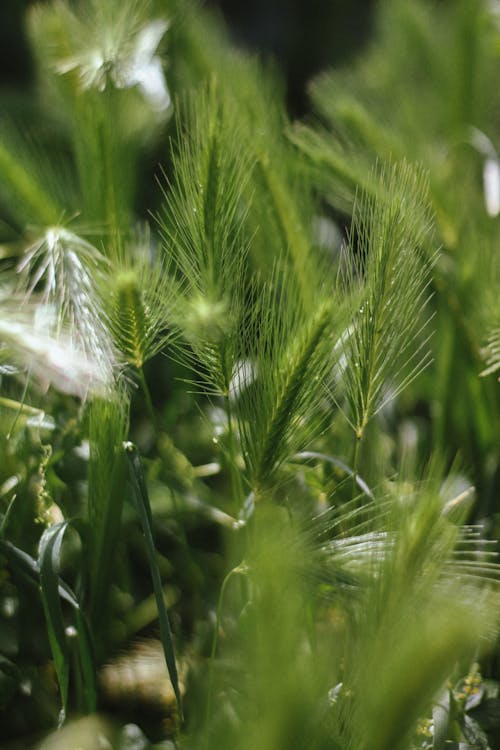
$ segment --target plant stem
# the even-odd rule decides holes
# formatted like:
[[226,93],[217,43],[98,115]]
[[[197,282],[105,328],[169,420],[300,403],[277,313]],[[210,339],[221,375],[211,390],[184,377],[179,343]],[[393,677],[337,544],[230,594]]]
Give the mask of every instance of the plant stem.
[[150,392],[144,373],[143,367],[139,367],[138,371],[140,383],[145,398],[147,410],[152,423],[156,438],[158,438],[159,432],[158,424],[152,401]]
[[158,565],[156,548],[153,536],[153,519],[146,482],[139,453],[135,445],[130,442],[124,442],[123,447],[129,463],[130,476],[133,492],[133,498],[142,526],[153,586],[157,604],[160,632],[160,639],[162,643],[167,669],[175,695],[180,719],[183,720],[182,698],[172,638],[172,634],[164,598],[160,573]]
[[16,414],[14,418],[13,422],[6,437],[8,441],[11,437],[13,432],[17,424],[19,417],[23,410],[27,394],[31,372],[29,369],[24,386],[20,404],[19,409]]
[[352,499],[354,500],[358,492],[357,485],[357,480],[359,455],[359,451],[363,433],[361,432],[360,434],[356,434],[355,441],[353,459],[352,487]]
[[208,750],[209,744],[209,723],[211,711],[213,687],[213,674],[216,651],[222,611],[222,607],[226,589],[230,580],[233,575],[246,573],[246,564],[243,562],[233,568],[228,572],[223,580],[221,587],[217,604],[216,617],[216,621],[212,641],[209,669],[208,682],[207,698],[205,714],[205,750]]
[[10,516],[14,503],[17,497],[17,494],[14,494],[9,503],[5,512],[2,520],[0,524],[0,540],[4,536],[5,532]]
[[228,428],[228,454],[231,483],[232,492],[236,508],[235,516],[237,516],[239,511],[243,509],[243,496],[241,480],[236,461],[236,438],[233,427],[233,419],[231,403],[229,393],[225,395],[225,403]]

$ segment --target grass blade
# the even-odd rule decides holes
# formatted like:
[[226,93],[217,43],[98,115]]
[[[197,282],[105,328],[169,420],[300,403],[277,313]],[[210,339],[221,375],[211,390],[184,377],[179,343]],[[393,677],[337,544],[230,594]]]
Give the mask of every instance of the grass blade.
[[77,598],[69,586],[59,578],[58,571],[62,540],[70,523],[64,521],[46,529],[40,540],[38,562],[21,550],[6,542],[2,544],[11,560],[18,563],[30,577],[40,583],[43,605],[47,622],[49,638],[63,701],[63,709],[61,715],[61,724],[65,717],[68,695],[70,650],[67,642],[61,606],[61,598],[69,604],[75,615],[76,638],[78,649],[78,660],[81,672],[83,692],[85,703],[82,709],[88,713],[93,713],[97,706],[97,691],[91,641],[87,624]]
[[90,456],[88,472],[88,513],[90,530],[89,549],[89,587],[88,606],[89,620],[97,642],[102,649],[103,641],[102,635],[108,610],[109,590],[112,580],[115,553],[121,528],[122,508],[126,478],[126,466],[121,445],[126,435],[128,414],[127,413],[128,401],[124,391],[121,398],[93,400],[89,410],[89,428]]
[[158,611],[161,639],[168,671],[176,698],[181,721],[183,717],[182,708],[182,700],[180,690],[171,630],[163,597],[163,592],[159,570],[156,558],[156,550],[153,537],[153,522],[150,504],[145,480],[137,447],[132,442],[125,442],[124,447],[129,462],[130,476],[135,504],[142,524]]
[[340,469],[353,478],[356,483],[363,493],[372,500],[374,500],[374,495],[367,483],[350,467],[343,461],[333,456],[318,452],[312,451],[304,451],[295,455],[292,459],[303,460],[320,460],[330,464]]
[[[40,578],[40,570],[39,563],[28,554],[5,539],[0,539],[0,551],[17,570],[21,572],[34,583],[38,586]],[[59,579],[58,586],[58,591],[60,598],[67,602],[73,609],[77,610],[80,608],[77,599],[69,586]]]
[[58,572],[60,553],[64,534],[68,526],[67,522],[61,522],[46,529],[40,539],[38,559],[41,591],[44,611],[46,619],[49,639],[60,690],[62,706],[59,723],[64,723],[67,711],[69,679],[69,650],[66,638],[65,628],[59,594],[59,581]]
[[83,691],[86,703],[86,709],[88,713],[95,713],[97,706],[97,689],[94,662],[91,644],[91,639],[87,623],[80,607],[78,606],[75,611],[75,618],[79,650],[78,654],[79,658],[79,664],[83,681]]

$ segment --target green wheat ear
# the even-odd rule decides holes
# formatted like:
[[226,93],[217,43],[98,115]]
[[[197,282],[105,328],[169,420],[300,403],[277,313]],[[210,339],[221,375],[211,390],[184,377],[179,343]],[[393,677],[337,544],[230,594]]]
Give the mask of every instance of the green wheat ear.
[[344,380],[348,403],[348,418],[358,438],[362,436],[369,420],[425,368],[431,359],[425,344],[428,337],[426,333],[430,315],[425,313],[428,302],[431,264],[426,261],[424,250],[429,242],[431,227],[431,217],[428,206],[428,182],[425,174],[402,162],[380,173],[377,178],[379,189],[377,197],[365,193],[356,204],[348,252],[345,291],[359,295],[359,305],[341,341],[346,361]]
[[178,142],[172,153],[173,174],[164,190],[164,205],[159,221],[165,252],[178,284],[175,309],[172,316],[174,324],[181,334],[180,354],[203,378],[205,389],[218,394],[227,394],[238,350],[238,331],[244,308],[247,268],[248,241],[245,235],[247,207],[244,192],[249,180],[251,156],[239,134],[233,102],[221,100],[216,82],[209,87],[205,87],[183,100],[179,106],[186,120],[177,117]]
[[147,311],[145,307],[142,292],[138,284],[137,275],[132,271],[127,271],[119,274],[116,281],[116,290],[115,288],[117,314],[120,320],[120,327],[118,333],[118,344],[127,361],[138,369],[141,369],[147,357],[150,334],[150,329],[147,318]]
[[273,279],[264,289],[254,311],[254,317],[246,332],[246,351],[253,374],[249,383],[248,366],[237,373],[235,408],[238,419],[241,442],[250,483],[256,491],[273,484],[278,469],[292,454],[305,448],[321,431],[322,417],[327,385],[331,375],[334,344],[333,331],[339,318],[332,300],[328,298],[323,289],[318,289],[318,301],[312,317],[298,301],[297,284],[292,268],[286,267],[284,271],[276,269]]
[[[126,246],[112,249],[113,261],[101,293],[109,308],[108,313],[115,344],[126,362],[135,369],[141,370],[146,362],[165,347],[172,335],[167,323],[172,305],[173,287],[167,265],[163,260],[150,260],[149,234],[142,238],[142,245],[137,248]],[[141,243],[141,236],[136,239]]]
[[[319,309],[311,321],[300,333],[297,341],[292,343],[290,350],[286,352],[282,366],[283,380],[281,390],[277,396],[275,406],[270,416],[266,435],[257,459],[256,476],[259,483],[266,480],[281,461],[291,437],[290,433],[294,430],[294,424],[301,419],[302,406],[306,405],[309,396],[307,392],[309,380],[315,381],[316,369],[325,355],[325,350],[321,351],[321,346],[328,337],[328,332],[333,313],[331,305],[327,304]],[[314,383],[315,391],[318,386]]]

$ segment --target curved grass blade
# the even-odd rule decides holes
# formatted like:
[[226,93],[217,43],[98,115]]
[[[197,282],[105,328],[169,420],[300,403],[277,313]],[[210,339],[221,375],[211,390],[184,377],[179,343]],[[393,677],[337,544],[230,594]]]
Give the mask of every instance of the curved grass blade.
[[133,492],[134,503],[139,514],[144,534],[158,611],[161,639],[168,671],[175,694],[181,721],[183,717],[181,696],[171,631],[164,599],[159,569],[156,559],[156,550],[152,532],[153,522],[150,504],[139,454],[137,447],[132,442],[124,442],[124,448],[129,462],[130,476]]
[[[86,700],[85,708],[88,713],[92,713],[96,710],[97,700],[97,693],[95,673],[90,633],[84,616],[79,603],[73,591],[63,580],[58,577],[57,589],[59,597],[71,607],[75,614],[75,622],[79,651],[79,660],[84,682],[83,690]],[[40,586],[40,563],[28,554],[5,539],[0,538],[0,551],[14,567],[21,572],[38,587]]]
[[[0,538],[0,553],[4,555],[9,561],[15,567],[34,583],[39,586],[40,570],[38,562],[28,554],[5,539]],[[71,606],[74,610],[80,610],[80,606],[76,597],[69,586],[59,578],[58,588],[59,596]]]
[[59,594],[59,579],[58,572],[60,555],[63,538],[68,525],[67,522],[62,522],[50,527],[45,530],[40,540],[38,561],[40,584],[43,606],[47,624],[48,635],[60,690],[62,706],[59,721],[60,726],[65,722],[67,711],[69,680],[69,661],[70,657]]
[[0,537],[0,553],[5,556],[10,563],[32,581],[38,585],[39,581],[39,567],[37,562],[29,555],[8,541]]
[[62,522],[46,529],[40,540],[38,564],[39,576],[42,598],[47,624],[50,643],[60,687],[63,706],[60,719],[61,723],[65,720],[68,696],[70,652],[67,640],[60,599],[65,599],[74,610],[79,662],[83,683],[83,691],[85,698],[85,708],[90,713],[96,709],[96,694],[95,675],[89,633],[78,601],[71,589],[59,579],[58,571],[61,549],[64,535],[69,525],[68,522]]
[[362,477],[340,459],[323,453],[312,451],[305,451],[298,453],[293,457],[294,459],[303,460],[317,459],[328,463],[339,468],[347,474],[352,477],[362,492],[372,500],[374,499],[373,493]]

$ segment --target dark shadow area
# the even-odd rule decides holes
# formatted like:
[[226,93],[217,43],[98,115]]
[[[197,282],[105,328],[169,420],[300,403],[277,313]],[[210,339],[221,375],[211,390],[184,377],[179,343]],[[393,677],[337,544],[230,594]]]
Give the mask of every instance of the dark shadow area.
[[[307,109],[306,86],[311,77],[327,67],[346,63],[366,41],[369,34],[373,10],[376,0],[277,0],[256,0],[250,3],[245,0],[209,0],[209,5],[220,8],[237,44],[262,53],[263,57],[273,59],[283,73],[287,83],[289,109],[294,116],[301,116]],[[31,82],[32,64],[25,35],[23,19],[27,8],[34,4],[33,0],[4,0],[0,5],[0,86],[4,88],[25,87]]]

